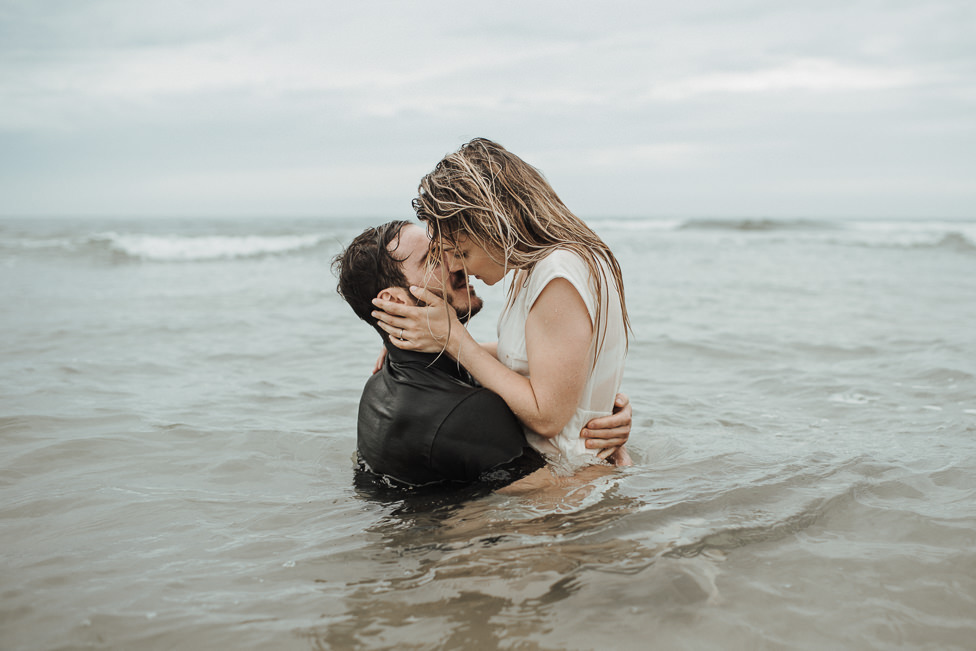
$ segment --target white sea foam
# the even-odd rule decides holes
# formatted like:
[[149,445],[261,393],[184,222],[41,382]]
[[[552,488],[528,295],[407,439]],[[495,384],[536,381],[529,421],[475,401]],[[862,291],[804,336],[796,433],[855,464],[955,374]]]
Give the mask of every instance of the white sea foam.
[[282,254],[311,248],[321,243],[326,236],[321,234],[283,235],[194,236],[130,234],[103,233],[94,238],[108,243],[112,250],[143,260],[167,262],[172,261],[202,261],[222,259],[244,258],[275,254]]
[[[830,245],[890,248],[942,248],[966,251],[976,251],[976,221],[903,220],[736,219],[608,218],[591,220],[591,224],[599,233],[646,233],[652,236],[690,238],[702,237],[734,242],[761,240],[781,242],[814,242]],[[104,231],[66,237],[64,233],[5,234],[0,239],[0,251],[18,255],[48,255],[61,253],[102,256],[106,251],[137,260],[164,262],[185,262],[245,258],[295,253],[321,245],[328,237],[322,232],[299,232],[271,234],[240,232],[233,234],[166,234],[131,231]]]
[[853,405],[866,405],[873,402],[875,402],[879,399],[876,397],[866,395],[856,392],[849,391],[847,392],[831,394],[828,398],[828,402]]
[[0,250],[8,250],[15,251],[19,250],[28,251],[40,251],[52,249],[59,250],[73,250],[77,245],[74,241],[68,238],[58,237],[45,237],[41,238],[33,237],[28,238],[20,237],[8,237],[4,238],[0,238]]

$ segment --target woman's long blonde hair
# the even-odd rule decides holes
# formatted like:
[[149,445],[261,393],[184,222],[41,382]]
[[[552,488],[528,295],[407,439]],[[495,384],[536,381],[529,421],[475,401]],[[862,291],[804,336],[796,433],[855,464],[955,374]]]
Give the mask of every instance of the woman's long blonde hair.
[[[529,272],[535,264],[557,249],[566,249],[577,253],[586,263],[596,287],[607,286],[603,264],[612,274],[622,311],[625,333],[631,331],[625,300],[624,287],[619,264],[607,245],[579,218],[568,209],[539,171],[495,142],[477,137],[443,159],[421,180],[418,196],[412,202],[417,217],[431,226],[434,247],[443,250],[446,245],[456,245],[459,236],[467,236],[484,249],[500,265]],[[606,306],[602,292],[598,291],[594,336],[599,332]],[[514,281],[510,288],[509,303],[516,297],[523,283]]]

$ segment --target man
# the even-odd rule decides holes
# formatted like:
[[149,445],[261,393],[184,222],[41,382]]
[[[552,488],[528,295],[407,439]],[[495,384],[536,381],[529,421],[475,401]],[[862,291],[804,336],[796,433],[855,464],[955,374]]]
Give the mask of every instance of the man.
[[[447,273],[438,261],[428,260],[430,241],[424,228],[405,221],[395,221],[365,231],[332,261],[339,278],[338,291],[358,316],[376,329],[385,343],[386,357],[381,367],[367,382],[360,402],[357,435],[359,462],[369,471],[412,486],[448,481],[510,483],[544,466],[544,460],[526,444],[521,425],[501,398],[492,392],[477,385],[465,370],[447,356],[406,351],[391,345],[387,336],[372,315],[374,298],[417,304],[408,288],[412,285],[426,287],[453,307],[464,324],[481,309],[483,302],[469,285],[464,272]],[[592,439],[587,447],[605,448],[623,445],[630,431],[630,408],[626,397],[619,395],[614,415],[592,420],[583,433]]]

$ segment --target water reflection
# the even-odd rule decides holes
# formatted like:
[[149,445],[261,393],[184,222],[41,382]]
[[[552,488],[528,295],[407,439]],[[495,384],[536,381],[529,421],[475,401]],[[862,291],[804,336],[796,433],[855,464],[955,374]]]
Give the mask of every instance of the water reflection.
[[[649,587],[657,598],[673,603],[699,603],[715,597],[713,558],[685,559],[665,557],[670,546],[649,544],[637,533],[648,525],[645,512],[642,525],[627,522],[644,511],[645,503],[622,488],[629,474],[618,471],[574,486],[522,495],[504,495],[473,486],[457,493],[434,489],[404,493],[361,481],[357,485],[360,499],[372,505],[382,504],[387,512],[365,532],[367,543],[362,549],[328,559],[330,581],[323,580],[323,591],[341,598],[342,605],[328,609],[322,626],[304,632],[317,648],[374,648],[427,646],[435,639],[442,648],[492,648],[514,638],[525,641],[544,635],[551,641],[555,619],[592,610],[580,603],[582,595],[590,603],[596,594],[608,613],[648,604],[646,589],[635,603],[617,603],[617,584],[660,562],[668,566]],[[345,589],[336,589],[334,566],[337,560],[347,567]]]

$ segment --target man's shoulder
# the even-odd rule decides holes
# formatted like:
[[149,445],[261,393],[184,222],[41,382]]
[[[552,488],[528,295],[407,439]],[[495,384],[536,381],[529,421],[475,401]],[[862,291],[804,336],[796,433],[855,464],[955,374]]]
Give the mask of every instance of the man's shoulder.
[[415,485],[453,478],[431,468],[430,455],[440,434],[445,431],[444,441],[449,441],[463,435],[479,417],[483,419],[495,408],[492,397],[477,396],[466,407],[467,398],[484,391],[451,377],[449,373],[412,360],[404,364],[392,364],[388,361],[382,369],[367,379],[359,403],[357,427],[357,445],[361,459],[375,472]]

